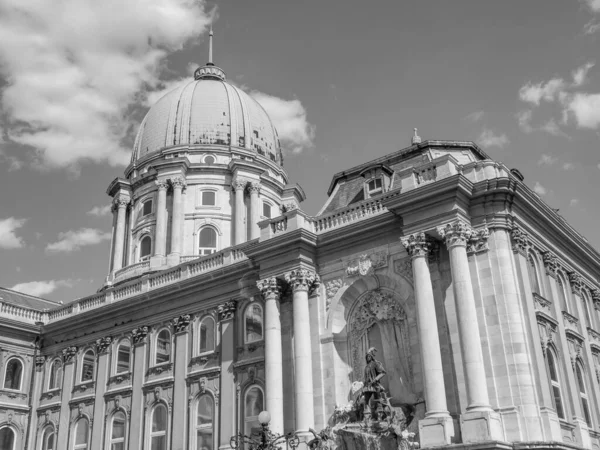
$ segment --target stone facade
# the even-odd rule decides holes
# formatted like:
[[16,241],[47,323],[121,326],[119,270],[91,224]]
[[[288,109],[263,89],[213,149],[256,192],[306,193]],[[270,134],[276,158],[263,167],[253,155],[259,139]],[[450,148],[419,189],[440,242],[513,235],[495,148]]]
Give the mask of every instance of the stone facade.
[[[350,401],[353,382],[362,380],[365,350],[375,346],[388,373],[383,380],[393,406],[414,405],[421,448],[459,444],[503,448],[514,446],[600,449],[600,285],[600,255],[553,210],[525,185],[520,174],[492,160],[471,142],[417,140],[409,147],[334,176],[327,202],[316,217],[307,216],[298,206],[303,197],[300,187],[288,185],[283,167],[243,148],[196,145],[166,149],[145,159],[134,159],[124,178],[115,180],[109,188],[115,211],[110,273],[101,291],[63,306],[1,290],[0,295],[0,443],[11,438],[15,449],[228,449],[231,435],[252,432],[261,409],[270,411],[273,432],[295,431],[305,440],[310,427],[319,430],[335,422],[336,408]],[[216,186],[216,208],[197,211],[197,194],[208,184]],[[198,232],[207,224],[223,234],[213,247],[199,245]],[[279,210],[270,218],[256,212],[265,195]],[[224,163],[210,168],[193,162],[209,151]],[[139,247],[147,234],[151,239],[150,253],[140,258]],[[154,203],[144,214],[144,204],[151,196]]]

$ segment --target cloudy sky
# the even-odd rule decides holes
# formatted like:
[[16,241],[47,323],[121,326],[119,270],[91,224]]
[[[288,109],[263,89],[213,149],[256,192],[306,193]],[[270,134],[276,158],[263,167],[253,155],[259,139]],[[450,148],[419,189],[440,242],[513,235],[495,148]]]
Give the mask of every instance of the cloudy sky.
[[268,109],[285,141],[287,169],[292,180],[301,184],[309,197],[303,209],[314,215],[325,200],[327,188],[333,173],[409,145],[414,126],[424,139],[474,140],[495,159],[520,169],[529,185],[599,249],[600,121],[600,0],[408,1],[327,1],[233,0],[205,3],[193,0],[0,0],[0,286],[23,290],[52,299],[67,301],[94,293],[106,277],[111,218],[105,189],[127,164],[133,136],[146,110],[162,93],[184,80],[207,57],[206,30],[211,17],[215,17],[215,62],[227,72],[228,79],[247,90]]

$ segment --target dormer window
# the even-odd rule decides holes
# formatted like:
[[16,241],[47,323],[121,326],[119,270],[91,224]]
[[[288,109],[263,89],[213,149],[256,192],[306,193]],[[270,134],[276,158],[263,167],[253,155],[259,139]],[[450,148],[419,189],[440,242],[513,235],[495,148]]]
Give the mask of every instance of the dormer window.
[[367,187],[367,192],[369,197],[372,197],[379,194],[383,192],[382,182],[381,178],[376,178],[369,181],[368,180]]
[[365,168],[359,175],[365,179],[363,193],[365,199],[376,196],[391,189],[393,172],[392,169],[383,164],[377,164]]

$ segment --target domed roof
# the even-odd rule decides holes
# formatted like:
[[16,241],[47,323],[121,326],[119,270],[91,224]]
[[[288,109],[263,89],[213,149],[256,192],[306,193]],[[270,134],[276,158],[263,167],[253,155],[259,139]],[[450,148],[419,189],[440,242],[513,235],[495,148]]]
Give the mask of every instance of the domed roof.
[[141,125],[135,141],[131,163],[169,147],[183,145],[202,145],[236,147],[253,151],[281,164],[282,157],[277,133],[269,117],[260,104],[242,90],[226,82],[223,71],[211,63],[196,70],[195,79],[163,96],[148,112]]

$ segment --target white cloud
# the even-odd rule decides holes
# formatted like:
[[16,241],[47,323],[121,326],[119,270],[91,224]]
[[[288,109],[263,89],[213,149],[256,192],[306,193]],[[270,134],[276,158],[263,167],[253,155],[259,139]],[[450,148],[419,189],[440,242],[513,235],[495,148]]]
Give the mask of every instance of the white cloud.
[[575,165],[574,164],[569,162],[566,162],[562,164],[562,169],[566,171],[570,170],[574,170],[575,169]]
[[7,249],[11,249],[20,248],[24,246],[24,242],[22,238],[17,236],[15,232],[24,225],[27,219],[17,219],[13,217],[8,217],[10,218],[0,220],[0,248]]
[[578,205],[579,203],[579,199],[571,199],[569,203],[569,205],[573,207]]
[[589,9],[593,12],[600,12],[600,0],[582,0],[584,4],[586,4]]
[[585,83],[589,70],[595,66],[595,62],[589,62],[578,68],[572,72],[573,82],[573,86],[579,86]]
[[566,102],[565,111],[568,115],[574,117],[578,127],[581,128],[596,129],[600,124],[600,94],[576,93]]
[[540,158],[537,163],[538,165],[543,166],[549,166],[555,164],[558,160],[559,159],[551,155],[546,154],[542,154]]
[[89,228],[84,228],[77,230],[71,230],[63,233],[59,233],[58,241],[47,245],[46,250],[48,252],[70,252],[78,250],[84,246],[95,245],[107,240],[111,240],[111,233],[102,232],[101,230]]
[[481,120],[485,114],[483,110],[479,110],[481,111],[476,111],[472,113],[471,113],[465,117],[465,120],[472,122],[477,122]]
[[532,111],[530,110],[524,110],[517,113],[516,116],[519,126],[522,131],[526,133],[531,133],[533,130],[532,125],[531,127]]
[[87,0],[44,1],[40,0],[3,0],[0,4],[0,55],[2,75],[11,81],[2,90],[2,111],[7,121],[6,126],[9,140],[35,149],[35,164],[44,168],[67,167],[76,170],[81,162],[107,162],[114,165],[128,163],[130,150],[123,144],[133,125],[126,114],[132,106],[143,100],[145,90],[156,90],[167,55],[183,46],[189,39],[198,39],[211,19],[204,0],[141,0],[122,2]]
[[89,211],[86,214],[99,217],[109,215],[111,212],[111,205],[109,204],[107,205],[94,207]]
[[21,283],[17,284],[9,289],[38,297],[42,297],[51,293],[55,290],[60,287],[71,287],[73,283],[69,280],[49,280],[47,281],[36,281]]
[[519,93],[519,97],[522,101],[530,103],[538,106],[542,100],[549,102],[555,100],[559,92],[563,91],[565,89],[566,85],[562,78],[554,78],[546,83],[541,82],[537,84],[533,84],[530,82],[520,88]]
[[539,128],[539,129],[555,136],[558,136],[570,139],[570,136],[562,130],[560,128],[556,122],[555,119],[551,119]]
[[533,189],[538,195],[542,196],[547,194],[548,190],[544,187],[538,182],[536,182]]
[[596,33],[599,29],[600,31],[600,21],[595,21],[597,20],[591,19],[584,27],[584,34],[590,35]]
[[315,126],[311,124],[307,121],[305,108],[298,99],[291,100],[287,100],[257,91],[251,91],[250,94],[266,111],[278,132],[282,148],[287,151],[293,153],[299,153],[307,148],[313,147],[313,141],[315,134]]
[[488,129],[484,129],[478,138],[478,142],[482,148],[497,147],[502,148],[510,143],[510,141],[506,134],[495,135],[493,131]]

